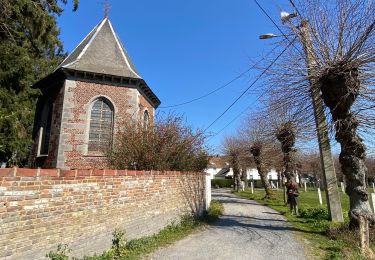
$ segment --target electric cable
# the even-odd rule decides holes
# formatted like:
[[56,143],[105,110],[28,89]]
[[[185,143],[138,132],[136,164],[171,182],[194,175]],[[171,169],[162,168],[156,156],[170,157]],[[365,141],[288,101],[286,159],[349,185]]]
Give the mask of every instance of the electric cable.
[[[254,1],[257,5],[268,18],[274,25],[278,30],[290,44],[291,41],[290,40],[281,29],[274,20],[267,12],[259,3],[257,0],[254,0]],[[293,43],[293,47],[303,56],[306,56],[300,51],[302,50],[298,49]]]
[[242,77],[247,73],[254,68],[261,62],[270,54],[277,48],[280,46],[276,46],[270,50],[271,51],[267,52],[265,56],[259,60],[246,70],[228,82],[218,88],[215,89],[199,97],[181,103],[165,106],[161,106],[157,108],[162,109],[163,109],[181,106],[197,101],[213,94],[226,87]]
[[203,132],[205,132],[215,123],[228,111],[246,94],[248,90],[254,86],[258,81],[275,63],[285,52],[289,47],[291,45],[292,45],[296,38],[296,36],[284,49],[262,72],[260,75],[258,75],[256,79],[242,92],[240,96],[235,99],[217,118],[210,123],[209,126],[204,129]]

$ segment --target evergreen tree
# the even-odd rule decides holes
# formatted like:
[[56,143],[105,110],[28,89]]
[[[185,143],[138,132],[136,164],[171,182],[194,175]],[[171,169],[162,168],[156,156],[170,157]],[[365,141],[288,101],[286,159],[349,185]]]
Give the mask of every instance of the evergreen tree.
[[[7,161],[11,165],[21,164],[27,158],[31,143],[31,135],[36,101],[40,91],[31,87],[34,83],[53,71],[64,56],[62,44],[58,37],[59,31],[56,21],[56,16],[61,14],[63,10],[60,5],[65,5],[68,0],[0,0],[0,161]],[[78,0],[74,0],[74,6],[73,10],[77,10]]]

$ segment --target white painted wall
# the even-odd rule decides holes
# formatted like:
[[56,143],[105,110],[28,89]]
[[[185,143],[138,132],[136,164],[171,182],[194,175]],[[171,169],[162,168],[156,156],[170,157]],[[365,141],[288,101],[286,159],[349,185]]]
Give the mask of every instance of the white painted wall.
[[[247,178],[249,180],[251,179],[256,180],[260,180],[260,176],[257,169],[255,168],[248,168],[247,170],[246,168]],[[267,174],[267,178],[271,180],[277,180],[278,178],[277,173],[275,169],[271,169]]]
[[[249,180],[251,179],[256,180],[260,180],[260,176],[257,169],[255,168],[248,168],[246,169],[247,179]],[[210,179],[214,179],[216,174],[223,168],[215,168],[211,167],[213,168],[208,168],[203,172],[210,174]],[[271,169],[267,174],[267,178],[271,180],[277,180],[278,178],[277,173],[275,169]],[[233,176],[233,170],[231,167],[230,170],[227,174],[226,176]],[[298,175],[297,174],[296,179],[297,183],[299,183]]]
[[206,175],[205,178],[205,208],[207,211],[209,207],[211,202],[211,180],[210,175]]

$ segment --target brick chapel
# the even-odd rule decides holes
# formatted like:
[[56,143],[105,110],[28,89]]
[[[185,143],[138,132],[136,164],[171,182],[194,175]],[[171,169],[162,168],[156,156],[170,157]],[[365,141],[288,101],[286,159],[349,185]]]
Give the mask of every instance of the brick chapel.
[[132,62],[126,50],[114,30],[109,18],[107,16],[99,23],[93,29],[58,67],[54,72],[36,83],[33,87],[41,89],[42,94],[38,101],[36,109],[33,132],[33,143],[31,155],[31,162],[33,166],[47,168],[76,169],[104,168],[106,164],[104,153],[112,143],[114,135],[120,124],[125,120],[142,120],[141,123],[145,125],[152,124],[156,108],[160,105],[160,101],[142,78]]

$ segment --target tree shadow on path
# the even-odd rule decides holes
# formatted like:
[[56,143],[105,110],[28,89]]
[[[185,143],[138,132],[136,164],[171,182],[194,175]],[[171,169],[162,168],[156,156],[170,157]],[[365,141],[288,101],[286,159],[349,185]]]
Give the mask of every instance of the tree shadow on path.
[[244,223],[239,219],[244,218],[253,219],[250,217],[238,216],[224,215],[217,221],[211,224],[211,226],[219,228],[238,227],[240,227],[248,229],[256,229],[274,231],[290,231],[308,233],[314,233],[319,234],[322,232],[312,231],[307,231],[286,225],[267,225],[267,223],[263,225],[259,224],[259,220],[268,221],[270,220],[268,219],[260,219],[255,223]]

